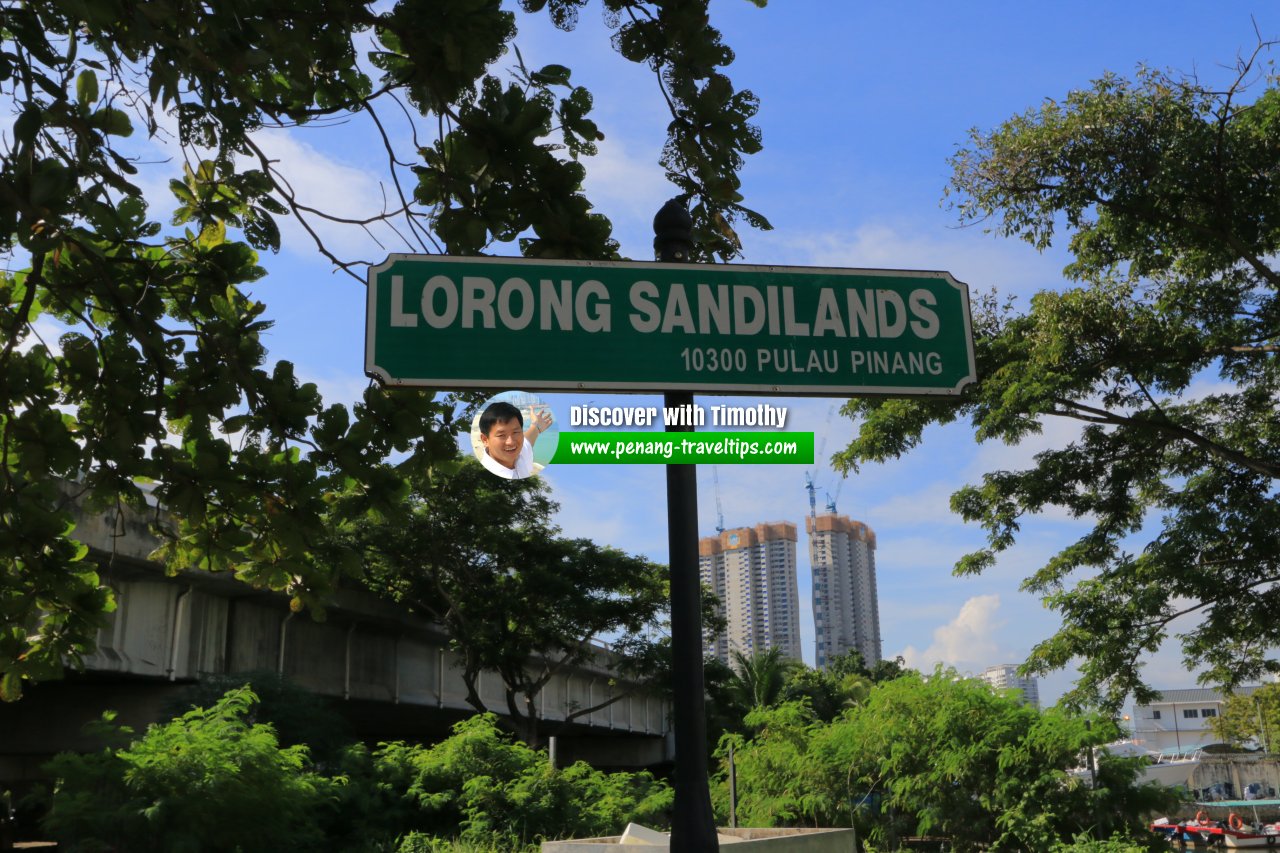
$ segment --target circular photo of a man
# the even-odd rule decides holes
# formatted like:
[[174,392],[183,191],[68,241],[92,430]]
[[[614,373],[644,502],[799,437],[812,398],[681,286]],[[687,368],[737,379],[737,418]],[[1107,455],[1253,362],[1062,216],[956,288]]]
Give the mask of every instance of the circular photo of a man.
[[473,421],[471,433],[473,451],[483,466],[494,475],[507,479],[521,479],[538,473],[549,463],[555,452],[559,433],[549,406],[533,393],[508,391],[496,395],[487,401]]

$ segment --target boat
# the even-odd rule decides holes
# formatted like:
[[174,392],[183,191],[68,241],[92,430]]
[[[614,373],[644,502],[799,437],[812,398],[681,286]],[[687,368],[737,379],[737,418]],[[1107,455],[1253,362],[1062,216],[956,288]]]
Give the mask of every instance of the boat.
[[[1280,808],[1280,800],[1231,800],[1195,803],[1199,810],[1194,818],[1180,821],[1161,818],[1149,825],[1152,831],[1164,836],[1172,843],[1180,847],[1192,846],[1210,846],[1231,849],[1260,849],[1280,846],[1280,822],[1266,822],[1258,817],[1257,808]],[[1206,809],[1233,809],[1225,819],[1221,820],[1211,817]],[[1247,819],[1242,813],[1252,811],[1252,820]]]
[[1138,781],[1145,782],[1153,781],[1168,786],[1189,786],[1191,775],[1201,763],[1203,753],[1200,748],[1196,747],[1185,750],[1173,750],[1147,753],[1150,763],[1143,767]]
[[[1130,739],[1104,745],[1097,748],[1112,755],[1127,758],[1140,757],[1146,760],[1137,779],[1138,783],[1157,782],[1166,786],[1183,786],[1189,789],[1192,774],[1201,763],[1203,752],[1199,746],[1161,751],[1150,750]],[[1073,776],[1083,779],[1092,778],[1088,762],[1068,771]]]

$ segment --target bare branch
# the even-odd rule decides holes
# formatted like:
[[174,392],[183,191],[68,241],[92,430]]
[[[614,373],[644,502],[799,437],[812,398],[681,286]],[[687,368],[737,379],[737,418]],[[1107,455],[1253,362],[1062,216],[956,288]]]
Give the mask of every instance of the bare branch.
[[329,250],[300,209],[293,193],[287,182],[273,166],[272,163],[256,142],[247,136],[244,140],[258,158],[263,167],[264,172],[268,175],[297,220],[312,238],[318,250],[337,267],[361,284],[365,284],[365,277],[355,272],[353,268],[360,265],[370,265],[372,262],[347,262],[342,260]]
[[1136,426],[1153,429],[1166,435],[1186,441],[1225,461],[1238,465],[1256,473],[1273,479],[1280,478],[1280,464],[1258,460],[1220,444],[1195,431],[1164,418],[1151,420],[1141,420],[1117,414],[1063,398],[1054,398],[1053,402],[1064,409],[1049,413],[1093,422],[1124,426]]
[[405,195],[396,167],[398,162],[388,135],[376,111],[371,104],[366,102],[366,108],[378,131],[388,155],[388,167],[405,215],[405,218],[410,230],[417,238],[421,247],[426,251],[424,239],[432,244],[438,253],[443,254],[443,250],[429,231],[422,231],[418,227],[411,212],[411,206]]

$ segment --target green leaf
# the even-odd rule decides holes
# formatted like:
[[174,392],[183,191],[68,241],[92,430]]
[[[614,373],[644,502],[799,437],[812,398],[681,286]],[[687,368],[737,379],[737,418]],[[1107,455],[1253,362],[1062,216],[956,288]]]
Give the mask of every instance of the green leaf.
[[261,249],[269,249],[273,252],[278,252],[280,248],[280,234],[279,229],[273,217],[262,208],[254,207],[246,218],[244,229],[245,235],[252,246]]
[[113,107],[106,107],[93,113],[90,117],[90,123],[107,134],[125,137],[131,136],[133,130],[132,123],[126,113]]
[[35,105],[27,105],[15,121],[13,128],[15,140],[21,143],[30,145],[43,124],[43,111]]
[[227,232],[225,222],[221,220],[215,220],[204,227],[201,231],[196,243],[203,248],[210,249],[214,247],[223,245],[226,241]]
[[553,85],[570,86],[570,80],[571,70],[565,66],[556,64],[547,65],[530,75],[533,82],[545,85]]
[[77,100],[81,106],[86,107],[97,102],[99,95],[99,88],[96,74],[91,70],[85,69],[78,76],[76,82],[76,88]]
[[12,670],[8,670],[0,679],[0,701],[7,702],[16,702],[22,697],[22,680],[19,672]]

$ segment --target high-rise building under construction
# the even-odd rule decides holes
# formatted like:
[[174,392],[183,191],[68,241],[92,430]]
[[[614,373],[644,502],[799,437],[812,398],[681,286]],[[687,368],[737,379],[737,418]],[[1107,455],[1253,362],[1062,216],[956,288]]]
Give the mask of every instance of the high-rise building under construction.
[[796,564],[797,527],[791,522],[775,522],[721,531],[717,536],[702,538],[699,543],[701,581],[714,590],[720,601],[721,612],[728,624],[725,633],[716,638],[710,650],[722,661],[730,663],[732,650],[748,655],[775,647],[794,660],[801,660]]
[[815,663],[818,668],[825,669],[833,657],[857,650],[868,667],[878,664],[882,655],[878,607],[875,562],[876,537],[874,531],[861,522],[833,513],[810,515],[806,520],[812,568],[812,600],[816,645]]

